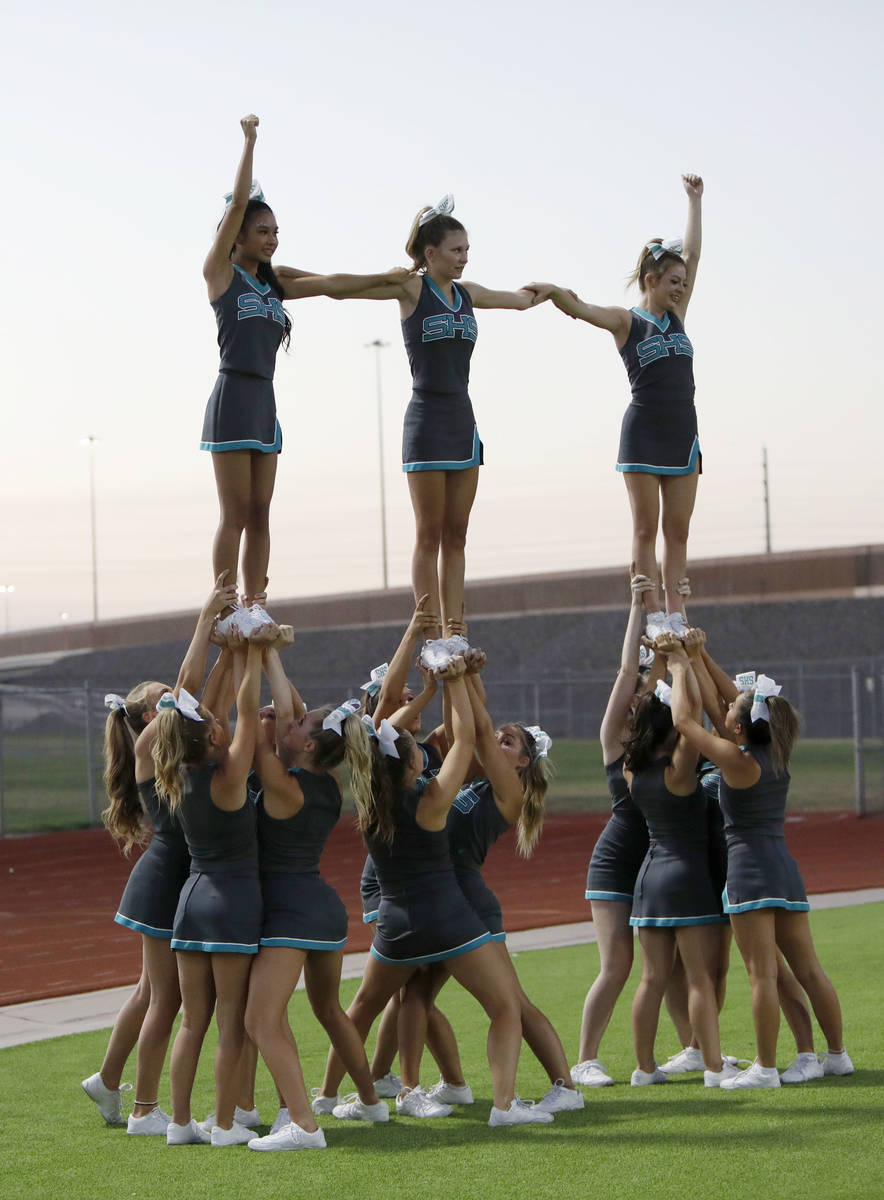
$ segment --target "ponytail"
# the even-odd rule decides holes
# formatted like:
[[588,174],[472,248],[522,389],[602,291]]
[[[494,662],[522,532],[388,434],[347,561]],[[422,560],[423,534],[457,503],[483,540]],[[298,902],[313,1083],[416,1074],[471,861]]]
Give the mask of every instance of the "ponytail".
[[646,280],[649,275],[658,280],[670,262],[684,265],[684,258],[673,250],[665,250],[659,257],[655,257],[649,248],[649,244],[662,243],[662,238],[652,238],[643,248],[638,258],[636,266],[627,278],[627,287],[637,285],[642,292],[646,290]]
[[155,681],[147,681],[139,684],[128,693],[124,707],[114,709],[108,715],[105,726],[104,747],[104,781],[109,803],[102,813],[103,823],[113,837],[122,843],[123,852],[128,856],[135,845],[142,845],[148,840],[149,834],[142,821],[143,814],[135,781],[134,741],[147,725],[143,715],[146,708],[152,707],[151,692],[162,692],[164,685]]
[[752,722],[751,715],[754,693],[750,690],[741,693],[737,701],[736,716],[748,745],[753,746],[770,746],[775,773],[780,775],[788,770],[792,750],[799,733],[801,721],[800,713],[782,696],[770,696],[765,699],[771,720],[758,719]]
[[641,772],[651,764],[655,753],[673,730],[671,709],[666,705],[652,692],[646,692],[641,698],[636,706],[632,721],[632,730],[624,743],[624,766],[633,773]]
[[180,805],[183,795],[181,768],[185,762],[200,763],[204,758],[207,750],[210,727],[204,718],[212,716],[201,705],[198,710],[205,720],[198,722],[185,717],[176,710],[171,708],[160,711],[155,719],[157,733],[151,750],[156,773],[155,787],[158,797],[166,803],[170,811],[174,813]]
[[462,223],[449,215],[437,215],[423,225],[419,224],[421,217],[430,210],[430,206],[424,206],[414,218],[405,247],[406,253],[412,260],[417,270],[426,270],[427,266],[425,254],[427,246],[438,247],[450,232],[466,232]]
[[532,733],[523,725],[517,724],[510,727],[518,731],[522,739],[524,751],[530,762],[520,773],[523,790],[523,802],[517,825],[517,846],[520,854],[526,858],[531,856],[539,841],[545,814],[545,801],[554,768],[547,756],[538,754],[537,743]]
[[402,788],[407,767],[406,751],[412,742],[411,735],[397,727],[397,738],[394,744],[400,756],[398,759],[384,754],[380,749],[378,741],[370,736],[360,716],[351,714],[343,723],[342,730],[357,815],[357,826],[363,834],[371,831],[388,845],[392,844],[395,831],[394,806],[395,794]]

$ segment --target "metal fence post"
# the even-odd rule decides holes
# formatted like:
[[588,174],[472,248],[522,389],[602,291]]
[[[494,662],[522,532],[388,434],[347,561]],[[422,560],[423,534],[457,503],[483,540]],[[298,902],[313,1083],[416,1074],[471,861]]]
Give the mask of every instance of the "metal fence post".
[[90,706],[90,684],[88,680],[84,682],[85,716],[85,743],[87,760],[88,804],[89,826],[96,826],[99,822],[97,792],[94,775],[92,726]]
[[860,670],[855,664],[851,669],[851,687],[854,751],[855,779],[855,807],[856,815],[860,817],[865,816],[865,791],[864,752],[862,736],[862,718],[860,676]]

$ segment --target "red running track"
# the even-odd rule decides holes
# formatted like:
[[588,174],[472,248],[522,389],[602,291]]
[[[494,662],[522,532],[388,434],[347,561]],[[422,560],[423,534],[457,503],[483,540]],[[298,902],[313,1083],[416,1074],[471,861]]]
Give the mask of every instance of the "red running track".
[[[0,840],[0,1005],[135,983],[140,972],[140,936],[112,922],[133,860],[124,859],[107,833],[98,829]],[[553,814],[547,818],[540,848],[530,861],[517,857],[512,833],[501,839],[489,856],[484,875],[502,903],[506,929],[511,931],[590,919],[590,908],[584,897],[586,868],[591,849],[607,818],[601,815]],[[884,818],[859,818],[843,813],[792,815],[787,822],[787,840],[801,868],[809,894],[884,886]],[[372,932],[362,921],[358,886],[365,851],[350,819],[344,818],[332,834],[322,861],[323,874],[343,898],[351,918],[348,951],[367,950]]]

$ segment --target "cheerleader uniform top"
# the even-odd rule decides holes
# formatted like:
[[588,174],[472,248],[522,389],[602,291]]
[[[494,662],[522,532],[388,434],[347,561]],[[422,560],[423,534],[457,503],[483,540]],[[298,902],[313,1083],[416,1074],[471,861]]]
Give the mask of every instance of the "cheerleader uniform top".
[[722,776],[720,783],[719,800],[724,817],[725,831],[729,841],[735,836],[749,834],[783,838],[787,796],[790,779],[789,773],[785,770],[778,776],[774,769],[771,750],[767,746],[745,747],[761,767],[761,776],[755,784],[745,788],[734,788],[728,785]]
[[404,341],[412,375],[414,391],[468,396],[470,358],[477,338],[477,326],[469,293],[460,285],[453,282],[454,304],[449,303],[442,292],[428,275],[424,275],[418,306],[412,314],[401,322]]
[[452,804],[446,823],[449,839],[451,858],[457,875],[474,872],[479,874],[491,845],[509,828],[495,801],[492,786],[488,780],[476,780],[460,789]]
[[271,380],[274,376],[277,351],[285,330],[285,315],[281,301],[273,292],[269,284],[262,283],[234,263],[234,277],[228,289],[219,297],[211,302],[218,328],[218,342],[221,355],[220,372],[246,375]]
[[303,768],[289,769],[288,774],[296,778],[304,794],[304,803],[296,814],[288,818],[273,818],[266,813],[262,794],[257,801],[257,827],[259,850],[259,862],[262,873],[318,873],[320,857],[330,833],[340,817],[341,807],[341,793],[336,781],[331,774],[311,772]]
[[182,802],[176,811],[191,855],[191,873],[211,873],[232,869],[257,869],[258,857],[255,806],[246,802],[237,810],[229,811],[218,808],[211,799],[210,785],[215,765],[185,768]]

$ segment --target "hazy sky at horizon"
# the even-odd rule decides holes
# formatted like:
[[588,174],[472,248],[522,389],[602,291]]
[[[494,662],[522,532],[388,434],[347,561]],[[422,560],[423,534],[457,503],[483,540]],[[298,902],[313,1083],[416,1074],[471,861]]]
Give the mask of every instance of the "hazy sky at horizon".
[[[101,439],[95,449],[100,617],[197,607],[209,587],[216,504],[210,457],[198,450],[203,411],[218,368],[214,323],[200,269],[241,149],[240,116],[252,110],[262,118],[254,168],[281,226],[277,261],[318,270],[374,271],[404,262],[403,244],[414,212],[450,189],[473,244],[466,278],[501,288],[551,278],[600,303],[630,303],[623,280],[645,239],[682,231],[686,204],[679,173],[697,170],[706,180],[703,259],[689,315],[704,466],[690,544],[694,557],[763,551],[762,444],[769,454],[774,550],[884,541],[881,500],[882,360],[876,308],[879,213],[883,191],[880,5],[799,3],[605,5],[477,3],[466,14],[402,2],[292,7],[158,0],[147,10],[90,0],[76,8],[52,0],[7,14],[2,60],[7,278],[3,299],[3,435],[0,439],[0,584],[15,585],[8,609],[12,629],[91,618],[87,433]],[[611,338],[546,306],[526,313],[482,313],[470,388],[486,453],[468,544],[467,577],[625,564],[631,531],[624,485],[613,469],[628,383]],[[381,586],[374,339],[381,337],[391,584],[408,582],[413,520],[399,460],[402,415],[411,389],[395,303],[294,301],[292,351],[278,358],[276,393],[285,440],[272,513],[271,598]]]

